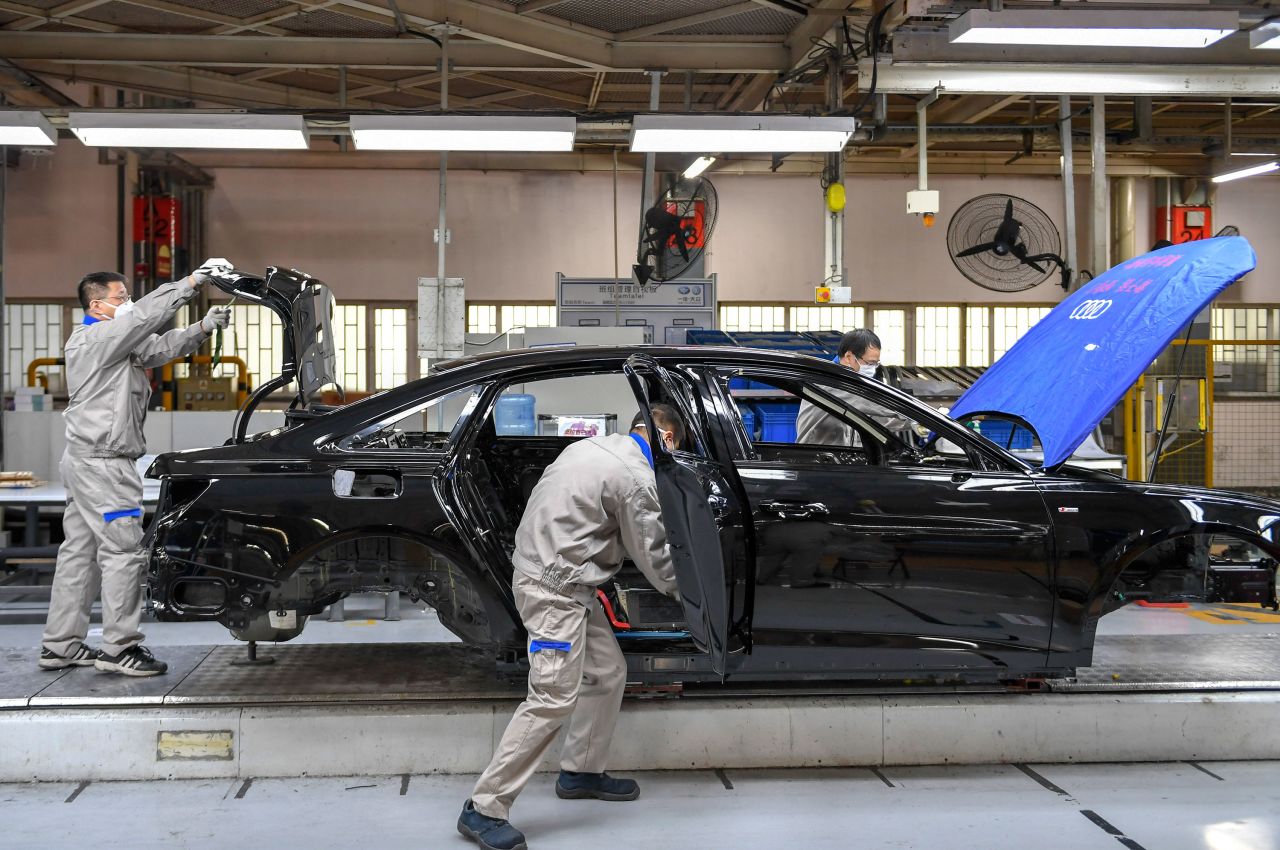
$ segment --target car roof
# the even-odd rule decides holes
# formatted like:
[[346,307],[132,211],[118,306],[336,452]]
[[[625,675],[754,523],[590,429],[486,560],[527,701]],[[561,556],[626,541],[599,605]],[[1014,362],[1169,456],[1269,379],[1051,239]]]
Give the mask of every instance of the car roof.
[[558,365],[597,361],[621,361],[638,354],[650,356],[658,360],[670,360],[729,365],[755,364],[802,365],[831,364],[828,360],[803,354],[770,350],[725,346],[671,346],[649,345],[601,346],[558,345],[487,353],[440,362],[430,368],[430,375],[444,375],[473,367],[486,366],[504,369],[543,365]]

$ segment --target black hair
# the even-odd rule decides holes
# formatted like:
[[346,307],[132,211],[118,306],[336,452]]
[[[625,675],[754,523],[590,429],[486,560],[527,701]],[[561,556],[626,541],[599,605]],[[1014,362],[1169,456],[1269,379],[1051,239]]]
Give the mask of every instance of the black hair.
[[87,311],[91,302],[95,300],[102,300],[109,294],[110,284],[116,282],[127,283],[127,278],[118,272],[104,272],[87,273],[80,281],[78,285],[78,297],[81,308]]
[[[686,438],[686,431],[683,423],[676,409],[670,405],[663,403],[655,403],[650,406],[650,414],[656,426],[672,432],[675,444],[679,446],[684,445]],[[643,411],[639,411],[633,418],[630,428],[631,432],[645,425],[645,419]]]
[[860,360],[870,347],[878,349],[883,347],[880,338],[870,329],[862,328],[846,332],[841,340],[838,350],[838,357],[843,358],[846,353],[851,353]]

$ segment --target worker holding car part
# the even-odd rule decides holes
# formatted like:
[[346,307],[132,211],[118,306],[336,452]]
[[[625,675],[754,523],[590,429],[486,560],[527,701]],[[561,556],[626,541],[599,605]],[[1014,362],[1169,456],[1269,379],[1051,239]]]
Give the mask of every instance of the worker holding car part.
[[[66,448],[59,467],[68,498],[63,520],[65,539],[59,548],[38,666],[49,670],[83,665],[136,677],[160,675],[168,669],[143,646],[140,625],[144,555],[138,550],[142,535],[142,484],[135,462],[146,451],[143,424],[151,389],[146,371],[197,350],[217,328],[227,327],[230,310],[214,306],[199,323],[158,334],[210,279],[208,264],[185,278],[162,286],[134,303],[129,296],[126,276],[112,272],[89,273],[79,282],[78,297],[86,316],[67,341],[64,354],[69,400],[65,414]],[[92,603],[101,590],[104,643],[99,651],[85,644]]]
[[[796,443],[841,446],[860,446],[860,438],[852,426],[806,399],[801,401],[796,422]],[[854,370],[865,378],[874,380],[879,370],[882,344],[878,336],[872,330],[863,328],[847,332],[842,337],[835,362]],[[890,430],[897,431],[909,426],[906,420],[888,413],[884,408],[868,401],[855,394],[835,391],[834,395],[851,407]]]
[[516,534],[512,584],[517,607],[529,636],[529,690],[461,813],[457,830],[487,850],[524,850],[525,837],[507,821],[511,805],[532,776],[563,723],[569,722],[555,793],[563,799],[636,800],[640,791],[634,780],[611,777],[604,771],[626,681],[627,663],[597,596],[597,587],[611,580],[628,556],[658,591],[678,599],[674,570],[658,503],[651,444],[672,452],[684,440],[684,427],[673,407],[655,403],[649,414],[659,432],[651,442],[642,413],[635,417],[629,434],[594,437],[573,443],[546,469],[531,495]]

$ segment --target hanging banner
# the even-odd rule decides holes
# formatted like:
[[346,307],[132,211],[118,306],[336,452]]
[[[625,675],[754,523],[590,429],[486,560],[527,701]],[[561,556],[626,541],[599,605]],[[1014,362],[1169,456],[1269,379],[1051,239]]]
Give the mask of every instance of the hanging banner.
[[173,275],[173,263],[179,247],[183,245],[183,235],[181,229],[181,200],[171,196],[135,196],[133,207],[133,239],[143,251],[142,256],[154,258],[154,277],[158,280],[170,280]]

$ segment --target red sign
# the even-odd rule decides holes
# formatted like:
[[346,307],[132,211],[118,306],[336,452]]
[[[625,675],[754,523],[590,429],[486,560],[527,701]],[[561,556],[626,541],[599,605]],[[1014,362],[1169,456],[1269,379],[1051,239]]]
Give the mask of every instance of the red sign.
[[155,276],[161,279],[169,279],[173,273],[173,259],[177,249],[183,243],[181,228],[181,201],[171,196],[135,196],[133,208],[133,231],[135,243],[150,244],[154,246]]
[[1210,238],[1213,234],[1212,223],[1212,208],[1205,206],[1175,206],[1156,208],[1156,240],[1167,240],[1176,244]]

